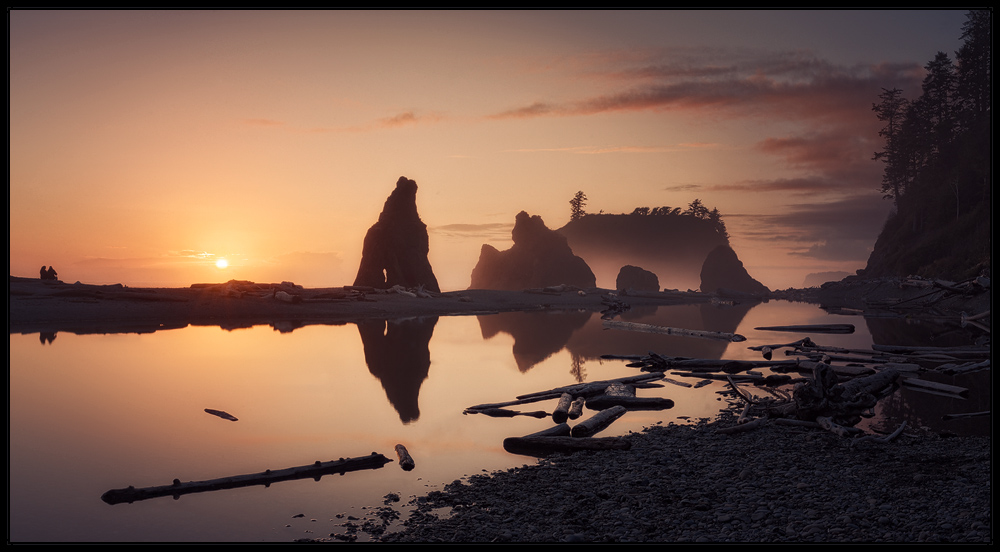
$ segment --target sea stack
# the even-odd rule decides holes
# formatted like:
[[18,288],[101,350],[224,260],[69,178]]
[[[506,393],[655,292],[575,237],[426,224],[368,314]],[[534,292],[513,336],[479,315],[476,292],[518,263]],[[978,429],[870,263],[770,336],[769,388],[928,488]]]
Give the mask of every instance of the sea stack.
[[596,277],[585,261],[573,253],[564,236],[548,228],[539,216],[532,216],[522,210],[516,217],[512,232],[513,246],[508,250],[500,251],[488,244],[483,244],[480,258],[472,273],[470,289],[518,290],[564,284],[584,288],[596,287]]
[[707,293],[746,295],[758,297],[766,297],[771,292],[768,288],[753,278],[749,274],[733,249],[727,245],[717,247],[710,252],[704,262],[701,273],[701,291]]
[[439,286],[428,259],[429,245],[427,229],[417,213],[416,202],[417,183],[403,176],[397,181],[395,189],[390,194],[376,223],[370,227],[364,240],[361,263],[354,285],[385,289],[398,285],[408,288],[423,287],[426,291],[440,292]]

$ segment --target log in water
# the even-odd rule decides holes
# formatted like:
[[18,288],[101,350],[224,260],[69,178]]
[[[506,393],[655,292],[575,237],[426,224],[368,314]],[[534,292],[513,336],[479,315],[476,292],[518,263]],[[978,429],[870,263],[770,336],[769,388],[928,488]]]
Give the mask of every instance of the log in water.
[[122,489],[112,489],[103,494],[101,499],[108,504],[131,503],[137,501],[166,496],[172,496],[176,499],[185,494],[258,485],[268,486],[275,482],[308,478],[313,478],[317,481],[324,475],[367,469],[378,469],[391,461],[383,455],[373,452],[368,456],[325,462],[317,461],[313,464],[279,470],[268,470],[258,473],[234,476],[202,481],[181,482],[176,479],[169,485],[141,488],[129,487]]

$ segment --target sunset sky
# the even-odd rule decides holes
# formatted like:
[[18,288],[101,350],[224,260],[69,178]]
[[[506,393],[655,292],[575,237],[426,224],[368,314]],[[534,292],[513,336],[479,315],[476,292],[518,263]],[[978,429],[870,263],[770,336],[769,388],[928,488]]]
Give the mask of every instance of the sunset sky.
[[955,58],[965,11],[257,11],[39,11],[9,10],[10,275],[37,277],[40,265],[54,265],[62,281],[175,286],[240,279],[261,282],[291,281],[311,287],[351,285],[358,268],[364,236],[400,175],[418,182],[417,207],[430,232],[430,260],[443,290],[466,289],[483,242],[506,250],[515,215],[522,210],[541,216],[551,229],[567,223],[573,194],[585,191],[588,212],[622,213],[640,206],[686,207],[695,197],[722,213],[736,251],[752,275],[773,290],[801,286],[807,273],[862,269],[891,204],[878,193],[882,167],[870,158],[881,146],[872,106],[882,88],[900,87],[911,98],[918,94],[926,65],[940,50]]

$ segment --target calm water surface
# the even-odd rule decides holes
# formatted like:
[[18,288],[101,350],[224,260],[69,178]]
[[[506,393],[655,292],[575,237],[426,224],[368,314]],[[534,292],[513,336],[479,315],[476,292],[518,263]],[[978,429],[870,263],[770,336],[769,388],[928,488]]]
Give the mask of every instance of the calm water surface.
[[[759,359],[747,346],[795,341],[800,335],[752,330],[757,326],[785,324],[854,323],[858,330],[853,335],[812,335],[819,344],[869,349],[873,336],[863,317],[832,316],[812,305],[777,301],[752,307],[679,306],[628,312],[621,320],[743,334],[748,341],[736,343],[602,329],[600,314],[585,312],[553,313],[513,313],[291,328],[264,326],[229,331],[216,327],[195,327],[144,334],[73,335],[10,334],[9,539],[13,542],[62,541],[288,541],[343,533],[347,514],[364,519],[390,493],[399,493],[403,502],[466,476],[535,463],[534,458],[509,454],[502,449],[503,438],[536,432],[551,425],[551,419],[489,417],[462,414],[466,406],[512,400],[518,395],[578,383],[639,374],[621,361],[600,360],[600,355],[657,353],[700,358]],[[206,492],[113,505],[102,502],[101,495],[111,489],[167,485],[174,479],[197,481],[366,455],[377,451],[394,461],[383,468],[237,489]],[[641,395],[673,398],[675,408],[657,412],[630,412],[600,436],[619,435],[658,423],[710,417],[726,405],[718,393],[724,385],[716,383],[697,389],[674,386],[640,390]],[[957,403],[953,398],[899,395],[881,423],[890,426],[900,419],[989,409],[987,377],[948,383],[985,385],[985,407]],[[918,339],[943,343],[933,330],[901,328],[891,321],[874,328],[893,335],[892,340]],[[400,470],[393,449],[402,442],[417,461],[415,470]],[[552,410],[554,400],[515,407],[523,411]],[[205,408],[224,410],[239,418],[235,423],[206,413]],[[918,400],[936,410],[926,416],[913,406]]]

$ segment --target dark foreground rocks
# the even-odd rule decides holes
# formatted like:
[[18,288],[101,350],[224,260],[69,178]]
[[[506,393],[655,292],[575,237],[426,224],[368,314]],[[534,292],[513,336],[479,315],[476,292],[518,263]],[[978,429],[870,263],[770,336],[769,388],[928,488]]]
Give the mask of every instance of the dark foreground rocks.
[[990,438],[905,433],[887,443],[846,439],[825,431],[769,425],[754,431],[727,435],[714,432],[716,428],[735,425],[731,419],[691,426],[659,426],[627,436],[633,443],[629,451],[583,452],[554,456],[522,468],[471,477],[410,501],[412,514],[393,530],[371,526],[373,540],[384,542],[992,542]]

